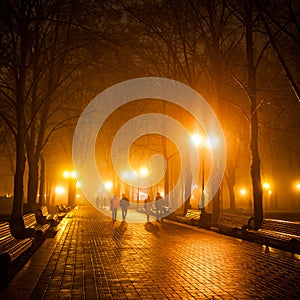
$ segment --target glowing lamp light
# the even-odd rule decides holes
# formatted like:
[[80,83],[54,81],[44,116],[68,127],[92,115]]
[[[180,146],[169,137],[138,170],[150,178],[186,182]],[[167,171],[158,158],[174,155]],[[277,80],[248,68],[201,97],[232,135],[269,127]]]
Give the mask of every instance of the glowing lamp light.
[[240,190],[240,194],[244,196],[245,194],[246,196],[247,192],[245,188],[241,188]]
[[192,133],[191,138],[192,140],[196,147],[197,146],[204,146],[204,138],[202,137],[203,136],[197,133],[193,134]]
[[134,174],[139,177],[146,177],[149,173],[149,169],[147,167],[143,166],[141,167],[137,170],[133,170],[133,174]]
[[66,191],[64,187],[58,186],[55,188],[55,192],[57,195],[61,195],[66,193]]
[[295,185],[296,190],[299,191],[300,191],[300,182],[297,182]]
[[107,181],[104,185],[107,190],[111,190],[113,186],[113,183],[111,181]]
[[209,144],[211,148],[217,148],[219,144],[219,141],[217,137],[209,137]]
[[263,188],[267,190],[271,189],[270,188],[270,184],[268,182],[264,182],[263,184]]
[[76,171],[74,170],[72,171],[64,171],[63,173],[63,177],[66,178],[77,178],[77,174],[78,175]]
[[147,176],[149,172],[149,169],[146,167],[141,167],[139,173],[140,176],[143,177]]
[[79,181],[76,182],[76,187],[79,188],[82,186],[82,183]]

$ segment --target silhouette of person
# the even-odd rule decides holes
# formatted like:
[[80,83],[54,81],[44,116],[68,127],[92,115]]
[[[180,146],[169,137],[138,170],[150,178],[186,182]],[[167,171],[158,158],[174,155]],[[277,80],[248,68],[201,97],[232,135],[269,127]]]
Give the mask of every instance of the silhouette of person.
[[122,194],[122,198],[120,200],[120,206],[122,210],[122,218],[123,222],[125,222],[127,214],[127,211],[130,205],[129,199],[127,198],[125,194]]
[[112,213],[112,219],[115,220],[116,220],[118,207],[119,207],[120,201],[119,197],[116,195],[114,195],[112,199],[110,201]]
[[159,221],[159,220],[163,221],[163,197],[159,194],[161,193],[157,192],[155,200],[156,201],[155,205],[156,203],[156,220]]
[[145,200],[144,205],[145,212],[147,216],[147,222],[151,221],[150,220],[150,216],[152,204],[152,202],[149,195],[148,196]]
[[96,199],[96,206],[98,209],[99,205],[100,199],[98,194],[97,196]]

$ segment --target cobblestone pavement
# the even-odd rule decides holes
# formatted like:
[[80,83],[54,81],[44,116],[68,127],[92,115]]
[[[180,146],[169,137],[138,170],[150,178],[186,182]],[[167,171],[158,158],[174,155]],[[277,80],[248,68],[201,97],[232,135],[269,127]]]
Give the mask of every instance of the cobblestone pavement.
[[[90,206],[82,206],[73,213],[71,218],[63,220],[58,234],[52,239],[48,239],[20,273],[0,295],[1,299],[101,299],[300,299],[300,261],[296,258],[291,258],[288,253],[280,251],[267,251],[260,245],[221,235],[217,233],[200,229],[196,229],[166,221],[162,223],[157,222],[138,224],[114,222]],[[44,261],[38,266],[39,257],[43,257]]]

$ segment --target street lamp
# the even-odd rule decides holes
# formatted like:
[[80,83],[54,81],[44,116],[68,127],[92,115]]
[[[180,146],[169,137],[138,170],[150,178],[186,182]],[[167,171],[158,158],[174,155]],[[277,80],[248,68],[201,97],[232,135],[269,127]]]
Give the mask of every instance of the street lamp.
[[269,182],[263,182],[263,185],[262,183],[263,188],[267,193],[267,194],[265,198],[265,209],[267,212],[268,208],[268,203],[269,197],[273,196],[272,195],[272,190],[270,188],[271,186]]
[[248,207],[250,214],[252,211],[252,202],[251,198],[249,198],[247,197],[248,193],[247,189],[245,188],[241,188],[239,191],[240,195],[245,202],[245,200],[248,201]]
[[204,213],[205,213],[205,191],[204,172],[205,168],[204,163],[205,163],[204,156],[204,150],[206,146],[206,143],[204,139],[201,134],[196,133],[191,136],[192,140],[193,140],[194,144],[202,150],[201,162],[202,168],[202,172],[201,177],[202,175],[201,188],[201,205],[198,204],[198,208],[201,208],[201,212]]
[[74,207],[76,203],[76,183],[77,173],[74,169],[73,171],[64,171],[62,176],[68,180],[68,202],[67,206],[70,207]]
[[137,212],[139,208],[139,202],[140,186],[140,178],[142,177],[146,177],[148,175],[149,171],[149,169],[147,167],[143,166],[138,169],[139,170],[134,170],[134,172],[137,176],[138,178],[138,182],[137,199]]
[[106,190],[110,191],[112,189],[113,185],[112,181],[107,181],[107,183],[106,181],[104,185],[106,189]]

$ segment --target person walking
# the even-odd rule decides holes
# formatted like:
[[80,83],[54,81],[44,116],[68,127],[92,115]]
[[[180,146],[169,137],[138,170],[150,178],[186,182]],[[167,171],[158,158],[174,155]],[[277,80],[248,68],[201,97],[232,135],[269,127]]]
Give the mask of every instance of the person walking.
[[114,195],[112,199],[110,201],[112,213],[112,219],[115,220],[116,220],[118,207],[119,207],[120,201],[119,197],[116,195]]
[[155,200],[156,212],[156,220],[159,221],[159,219],[162,223],[163,221],[163,197],[161,196],[159,192],[157,192]]
[[96,206],[98,209],[99,205],[100,199],[98,194],[97,196],[96,199]]
[[152,202],[149,195],[148,196],[145,200],[144,205],[145,212],[147,216],[147,222],[150,222],[150,216],[152,204]]
[[130,207],[130,203],[129,200],[123,192],[122,197],[120,200],[120,206],[122,210],[122,218],[123,222],[125,222],[127,214],[128,208]]

